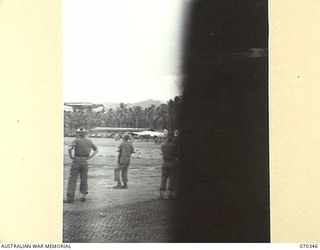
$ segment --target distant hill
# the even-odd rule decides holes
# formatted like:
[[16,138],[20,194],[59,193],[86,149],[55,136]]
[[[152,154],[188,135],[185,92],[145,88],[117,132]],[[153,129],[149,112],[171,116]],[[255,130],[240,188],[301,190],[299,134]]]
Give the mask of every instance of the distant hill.
[[[129,103],[125,103],[129,108],[135,106],[141,106],[142,108],[146,108],[151,106],[152,105],[158,106],[162,104],[162,102],[158,100],[154,100],[150,99],[151,100],[140,101],[142,102]],[[108,109],[112,108],[113,109],[117,108],[118,107],[120,103],[110,102],[103,102],[102,104]]]
[[134,103],[129,103],[127,104],[129,108],[130,107],[137,106],[141,106],[142,108],[146,108],[151,106],[152,105],[159,106],[163,103],[162,102],[158,100],[153,100],[152,99],[148,100]]

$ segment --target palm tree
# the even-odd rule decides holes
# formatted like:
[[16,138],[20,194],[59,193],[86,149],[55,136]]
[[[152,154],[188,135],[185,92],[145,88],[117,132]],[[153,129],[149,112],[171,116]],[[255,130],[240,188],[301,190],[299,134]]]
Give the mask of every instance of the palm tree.
[[139,128],[139,122],[141,119],[142,115],[142,111],[143,111],[141,106],[134,106],[133,109],[133,117],[135,121],[135,127],[138,128]]
[[155,110],[155,105],[151,105],[150,107],[146,108],[147,119],[147,123],[148,127],[149,128],[153,129],[154,127],[154,122],[155,114],[156,108]]
[[127,105],[123,103],[120,103],[118,108],[117,106],[116,114],[118,122],[118,126],[121,127],[123,126],[123,123],[127,114],[128,110],[127,107]]
[[173,121],[174,105],[174,101],[171,99],[170,99],[167,104],[168,104],[168,127],[169,131],[172,131],[173,127],[174,123],[173,125],[174,119]]
[[115,110],[111,108],[104,112],[97,112],[86,110],[64,111],[64,126],[65,132],[69,132],[81,126],[89,129],[95,126],[116,126],[121,127],[128,126],[140,128],[143,127],[147,127],[159,130],[166,128],[170,130],[176,129],[180,126],[178,125],[181,108],[182,97],[177,96],[173,100],[169,100],[166,104],[162,104],[159,106],[152,105],[144,109],[140,106],[135,106],[129,109],[126,104],[120,103],[118,107]]
[[168,113],[168,111],[167,104],[162,104],[156,108],[155,117],[155,125],[157,129],[161,129],[162,130],[167,127]]
[[114,115],[114,111],[111,107],[110,109],[108,109],[106,113],[104,115],[105,126],[113,126]]

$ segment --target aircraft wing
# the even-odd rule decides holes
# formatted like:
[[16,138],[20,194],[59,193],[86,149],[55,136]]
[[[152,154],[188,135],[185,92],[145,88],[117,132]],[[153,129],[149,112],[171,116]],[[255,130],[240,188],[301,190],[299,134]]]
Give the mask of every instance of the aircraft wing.
[[132,134],[139,136],[143,136],[158,137],[163,137],[163,133],[159,132],[151,131],[144,131],[140,132],[133,132]]

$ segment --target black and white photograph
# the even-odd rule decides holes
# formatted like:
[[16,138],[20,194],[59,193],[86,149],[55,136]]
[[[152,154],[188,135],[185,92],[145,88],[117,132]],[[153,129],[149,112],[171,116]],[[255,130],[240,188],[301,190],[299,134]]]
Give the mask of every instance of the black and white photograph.
[[320,1],[212,0],[0,0],[0,82],[2,87],[1,106],[1,165],[0,248],[9,249],[35,248],[39,249],[124,248],[213,248],[319,248],[320,234],[320,107],[319,103],[320,33]]
[[62,9],[63,157],[63,243],[270,243],[269,153],[268,52],[268,0],[262,0],[89,0],[70,0],[62,2]]

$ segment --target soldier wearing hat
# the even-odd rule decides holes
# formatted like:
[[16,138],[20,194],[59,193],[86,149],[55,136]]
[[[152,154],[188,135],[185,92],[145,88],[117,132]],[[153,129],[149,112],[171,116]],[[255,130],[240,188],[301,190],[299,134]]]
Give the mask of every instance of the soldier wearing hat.
[[[68,152],[71,159],[73,160],[71,166],[70,174],[68,182],[67,193],[67,198],[66,203],[73,203],[74,199],[77,181],[78,175],[80,175],[80,185],[81,201],[86,201],[85,197],[88,193],[88,181],[87,183],[88,175],[88,160],[96,155],[98,151],[97,147],[93,144],[91,140],[85,137],[87,132],[84,128],[80,127],[80,128],[76,130],[77,138],[73,140],[69,148]],[[90,156],[91,148],[93,152]]]
[[[118,149],[118,164],[114,172],[115,181],[117,182],[117,185],[113,188],[118,189],[127,189],[128,187],[127,183],[128,181],[128,168],[130,163],[131,155],[133,152],[134,154],[134,150],[131,140],[130,142],[131,137],[127,134],[124,134],[123,139],[122,137],[123,140],[119,146]],[[123,184],[124,185],[121,185],[120,174],[121,172],[121,177]]]

